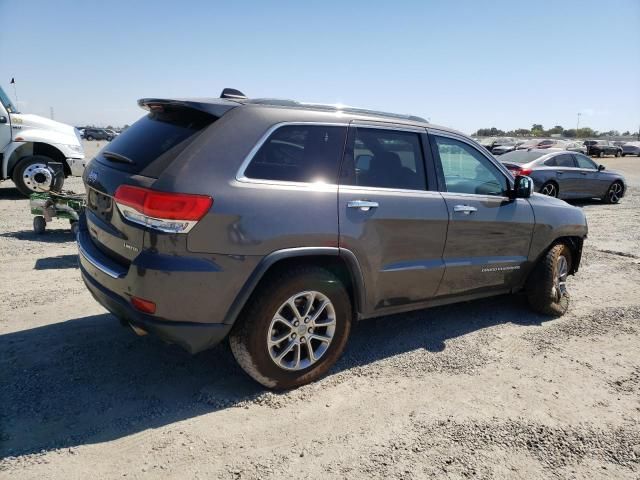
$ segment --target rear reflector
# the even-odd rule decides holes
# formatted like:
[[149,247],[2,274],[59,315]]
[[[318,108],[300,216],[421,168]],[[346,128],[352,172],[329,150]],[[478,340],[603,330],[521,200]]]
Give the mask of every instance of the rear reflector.
[[125,218],[131,221],[162,231],[174,233],[186,233],[208,212],[214,202],[210,196],[190,194],[162,192],[140,187],[125,185],[121,185],[116,191],[114,198],[117,206]]
[[144,313],[150,314],[154,314],[156,310],[156,304],[152,301],[133,296],[131,299],[131,304],[135,309]]

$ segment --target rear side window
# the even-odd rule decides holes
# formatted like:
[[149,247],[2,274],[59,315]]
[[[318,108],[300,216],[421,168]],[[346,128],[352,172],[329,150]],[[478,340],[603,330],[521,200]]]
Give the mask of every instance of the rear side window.
[[98,159],[101,163],[105,163],[113,168],[152,177],[158,177],[167,167],[198,135],[204,129],[218,118],[205,113],[189,109],[176,109],[171,111],[153,112],[140,119],[118,136],[101,151]]
[[574,161],[573,160],[573,156],[570,154],[562,154],[554,157],[556,162],[557,167],[571,167],[571,168],[575,167]]
[[264,142],[243,174],[249,178],[269,180],[314,183],[324,183],[335,184],[337,179],[339,162],[343,151],[346,135],[346,127],[338,126],[306,125],[287,125],[279,128]]
[[557,166],[557,162],[556,157],[552,157],[544,162],[544,165],[547,166]]
[[341,179],[342,184],[382,188],[421,190],[426,190],[426,179],[424,169],[424,158],[421,143],[420,133],[370,128],[357,128],[349,146],[349,155],[346,156]]

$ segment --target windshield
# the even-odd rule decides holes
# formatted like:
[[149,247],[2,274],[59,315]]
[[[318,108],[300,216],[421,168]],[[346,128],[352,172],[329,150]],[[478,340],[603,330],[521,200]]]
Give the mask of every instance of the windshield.
[[540,151],[532,150],[530,151],[522,150],[511,151],[500,156],[500,162],[506,162],[522,164],[528,163],[537,159],[549,153],[548,151]]
[[4,106],[8,113],[19,113],[14,105],[11,101],[9,97],[0,86],[0,102]]

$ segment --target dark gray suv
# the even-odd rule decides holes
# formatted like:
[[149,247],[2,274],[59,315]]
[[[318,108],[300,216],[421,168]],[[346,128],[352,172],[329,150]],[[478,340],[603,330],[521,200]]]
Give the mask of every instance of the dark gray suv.
[[249,100],[236,91],[225,90],[221,99],[142,99],[138,103],[150,113],[117,137],[89,163],[84,175],[88,198],[78,237],[82,277],[92,294],[104,306],[140,334],[151,332],[194,353],[209,348],[228,337],[234,356],[249,375],[267,387],[281,389],[308,383],[325,374],[344,350],[352,321],[523,290],[536,311],[556,317],[568,310],[567,276],[577,272],[587,227],[583,211],[555,198],[532,193],[533,182],[526,176],[514,177],[482,147],[466,136],[415,117],[278,100]]

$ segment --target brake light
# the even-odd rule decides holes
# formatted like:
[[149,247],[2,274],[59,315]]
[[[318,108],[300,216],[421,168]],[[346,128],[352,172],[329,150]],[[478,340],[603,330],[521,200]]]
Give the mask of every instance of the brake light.
[[519,176],[520,175],[527,176],[531,174],[533,170],[529,168],[522,168],[517,172]]
[[158,230],[171,233],[187,233],[208,212],[214,202],[210,196],[179,193],[161,192],[141,187],[122,185],[116,190],[114,198],[118,209],[127,220]]

